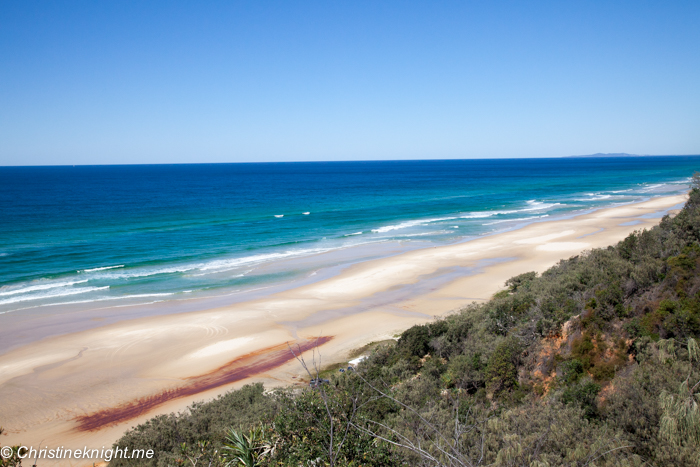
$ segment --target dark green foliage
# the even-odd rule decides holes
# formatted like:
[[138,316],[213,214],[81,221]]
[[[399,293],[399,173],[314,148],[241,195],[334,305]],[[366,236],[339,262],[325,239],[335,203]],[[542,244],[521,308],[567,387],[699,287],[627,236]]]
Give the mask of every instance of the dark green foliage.
[[469,306],[470,313],[462,313],[446,317],[443,321],[447,326],[446,331],[431,341],[430,345],[436,354],[444,358],[449,358],[453,356],[464,354],[464,344],[468,339],[471,334],[478,333],[478,326],[483,324],[484,317],[482,308]]
[[275,399],[264,394],[262,384],[257,383],[226,394],[208,403],[196,403],[180,414],[159,415],[127,432],[116,444],[121,447],[145,449],[153,449],[157,454],[150,463],[146,460],[132,461],[128,459],[115,459],[109,464],[113,466],[142,465],[165,466],[173,458],[181,454],[183,443],[187,447],[194,449],[198,442],[208,442],[220,447],[230,426],[235,428],[251,426],[259,421],[272,418],[276,412],[279,405]]
[[532,282],[537,276],[537,272],[531,271],[533,272],[527,272],[511,278],[506,281],[505,284],[511,292],[515,292],[519,290],[527,290]]
[[[700,174],[696,177],[687,206],[675,217],[664,216],[659,226],[647,231],[634,232],[616,246],[593,250],[561,262],[538,276],[533,271],[514,277],[488,303],[471,305],[447,317],[406,330],[395,343],[378,346],[354,373],[335,374],[322,390],[283,391],[265,396],[260,385],[246,387],[179,415],[159,416],[125,434],[118,445],[155,449],[158,457],[151,465],[181,465],[182,442],[188,455],[197,452],[199,441],[219,447],[228,428],[247,430],[268,422],[265,442],[276,448],[263,465],[328,465],[331,445],[338,465],[524,465],[531,466],[598,465],[651,465],[700,466],[700,447],[691,438],[675,445],[659,434],[661,421],[660,394],[674,394],[685,379],[700,380],[700,370],[691,366],[688,353],[677,343],[700,335]],[[130,465],[123,461],[113,461],[111,465]],[[349,433],[342,445],[337,442]]]
[[481,360],[481,356],[478,352],[470,356],[461,355],[454,356],[449,362],[447,370],[443,377],[446,387],[454,387],[465,390],[469,393],[474,393],[485,384],[485,373],[484,375],[485,366]]
[[421,357],[428,353],[430,337],[427,326],[415,326],[403,333],[398,342],[398,348],[409,356]]
[[267,428],[261,425],[248,430],[247,433],[243,431],[238,431],[232,428],[229,431],[220,452],[220,456],[228,464],[238,465],[241,464],[245,467],[256,467],[260,465],[264,462],[266,457],[270,456],[273,450],[271,439],[273,436]]
[[403,332],[397,343],[397,351],[404,356],[421,358],[427,354],[430,350],[430,343],[447,332],[449,327],[447,322],[443,320],[439,320],[429,324],[414,326]]
[[367,434],[354,430],[346,436],[349,421],[360,423],[365,414],[354,415],[354,407],[350,392],[330,390],[323,394],[318,391],[306,390],[298,394],[284,394],[282,401],[285,410],[280,411],[274,421],[276,436],[276,448],[270,461],[271,465],[306,465],[307,461],[314,461],[325,466],[329,456],[328,450],[331,445],[331,432],[334,436],[333,445],[337,450],[337,465],[394,466],[392,454],[387,444],[375,442],[375,439]]
[[534,303],[534,297],[524,292],[510,295],[506,297],[493,299],[490,303],[490,312],[491,324],[490,331],[496,334],[502,335],[506,335],[510,329],[518,323],[522,317],[530,308]]
[[489,359],[486,371],[486,383],[489,390],[496,395],[502,392],[513,388],[517,382],[517,371],[520,360],[520,354],[522,350],[520,343],[515,338],[508,338],[501,342],[496,348]]
[[597,409],[595,401],[597,396],[601,389],[601,386],[590,381],[572,385],[565,390],[561,396],[562,400],[565,404],[575,404],[581,408],[586,418],[591,418],[595,417],[597,413]]
[[[563,405],[555,401],[545,404],[530,401],[526,401],[520,405],[503,412],[489,424],[485,434],[484,460],[483,465],[512,466],[576,466],[591,465],[590,461],[605,452],[609,454],[598,457],[594,464],[600,466],[640,465],[639,458],[623,446],[629,445],[624,432],[612,429],[602,429],[598,423],[588,419],[580,408],[575,405]],[[472,442],[478,448],[478,443]]]
[[[11,446],[9,454],[4,451],[2,456],[0,456],[0,467],[22,467],[22,457],[19,457],[25,455],[24,450],[20,451],[21,446]],[[3,429],[0,427],[0,436],[3,432]],[[28,459],[30,463],[32,461]],[[4,448],[7,449],[7,447]]]
[[572,347],[571,355],[581,363],[584,370],[589,370],[593,365],[593,360],[596,355],[596,349],[591,336],[589,333],[584,333],[581,337],[574,340]]
[[564,362],[560,365],[561,369],[561,378],[564,384],[569,384],[577,382],[584,373],[585,370],[583,365],[580,360],[575,358]]
[[689,443],[678,446],[671,443],[660,434],[660,421],[662,413],[659,397],[662,391],[674,392],[680,383],[690,374],[696,382],[700,377],[700,371],[691,372],[687,356],[684,352],[680,351],[678,357],[670,360],[660,351],[659,346],[645,338],[638,346],[638,359],[641,364],[633,366],[633,371],[622,377],[616,378],[617,391],[613,392],[601,407],[600,415],[608,425],[627,433],[636,453],[657,465],[696,466],[700,465],[700,459],[697,455],[699,446]]

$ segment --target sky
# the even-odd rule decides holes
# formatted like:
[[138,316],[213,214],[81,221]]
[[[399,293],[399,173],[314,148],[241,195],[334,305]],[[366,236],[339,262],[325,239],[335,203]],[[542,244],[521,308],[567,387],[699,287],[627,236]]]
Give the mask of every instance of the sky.
[[105,2],[5,0],[0,2],[0,165],[37,165],[476,158],[553,157],[597,153],[700,154],[700,1],[404,1],[133,1]]

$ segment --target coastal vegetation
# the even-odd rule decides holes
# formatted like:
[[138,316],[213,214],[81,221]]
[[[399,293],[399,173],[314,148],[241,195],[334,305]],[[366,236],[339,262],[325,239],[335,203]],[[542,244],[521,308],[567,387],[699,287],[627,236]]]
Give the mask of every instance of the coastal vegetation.
[[[251,384],[206,403],[196,403],[183,413],[157,416],[127,432],[115,445],[154,449],[157,454],[151,465],[347,465],[360,466],[428,465],[455,466],[498,465],[550,466],[565,465],[655,465],[700,466],[700,351],[697,343],[700,336],[700,176],[696,175],[686,206],[675,217],[665,216],[654,229],[634,232],[615,246],[593,250],[560,262],[540,275],[532,271],[512,278],[488,303],[468,305],[457,313],[404,331],[396,342],[376,346],[354,371],[334,372],[326,384],[266,391],[261,384]],[[130,466],[129,460],[115,459],[110,466]],[[310,377],[318,377],[317,368],[309,361]]]
[[266,391],[262,384],[251,384],[205,403],[195,403],[182,413],[160,415],[128,431],[114,446],[155,450],[156,456],[150,462],[112,459],[110,466],[254,466],[467,466],[490,465],[517,466],[700,466],[700,221],[700,175],[695,175],[687,204],[675,217],[665,216],[656,228],[634,232],[615,246],[592,250],[562,261],[540,275],[532,271],[507,280],[505,289],[483,304],[472,303],[452,315],[405,330],[396,341],[371,346],[371,353],[352,370],[324,372],[315,362],[300,361],[315,384]]

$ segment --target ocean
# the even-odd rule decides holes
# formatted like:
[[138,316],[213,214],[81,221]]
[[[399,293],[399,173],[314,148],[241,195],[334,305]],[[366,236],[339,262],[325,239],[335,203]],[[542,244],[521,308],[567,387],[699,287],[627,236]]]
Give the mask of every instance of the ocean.
[[356,262],[425,247],[459,242],[532,223],[570,216],[600,208],[686,192],[693,172],[700,169],[700,156],[654,157],[280,163],[26,167],[0,167],[0,328],[4,316],[31,312],[109,307],[114,310],[166,302],[203,303],[214,296],[219,304],[231,303],[252,292],[265,293],[313,281]]

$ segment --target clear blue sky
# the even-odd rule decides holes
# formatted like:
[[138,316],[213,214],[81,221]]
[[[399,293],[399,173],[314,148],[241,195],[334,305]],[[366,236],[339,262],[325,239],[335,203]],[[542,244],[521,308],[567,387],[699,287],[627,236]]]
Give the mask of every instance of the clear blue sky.
[[700,1],[553,1],[549,2],[445,1],[323,1],[129,2],[4,0],[0,2],[0,165],[273,161],[525,157],[548,157],[605,152],[649,154],[700,154]]

